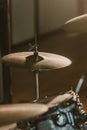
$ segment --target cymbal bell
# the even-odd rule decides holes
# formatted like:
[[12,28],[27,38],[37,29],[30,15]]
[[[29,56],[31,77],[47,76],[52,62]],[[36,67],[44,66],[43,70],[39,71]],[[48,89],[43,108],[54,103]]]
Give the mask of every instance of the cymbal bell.
[[3,57],[2,56],[2,61],[7,64],[10,65],[17,67],[20,66],[18,67],[23,67],[38,71],[45,71],[53,69],[57,69],[68,66],[71,64],[71,60],[70,60],[67,58],[63,56],[50,53],[38,52],[38,56],[36,57],[35,58],[34,52],[20,52],[16,53],[12,53],[7,55]]
[[0,126],[7,125],[12,123],[16,123],[17,121],[24,120],[28,119],[33,118],[42,114],[48,111],[48,107],[46,105],[37,103],[31,103],[33,104],[29,103],[25,103],[27,104],[12,104],[4,105],[0,105]]
[[87,31],[87,14],[83,14],[85,15],[81,15],[71,19],[66,22],[65,23],[62,27],[63,30],[69,33],[86,33]]

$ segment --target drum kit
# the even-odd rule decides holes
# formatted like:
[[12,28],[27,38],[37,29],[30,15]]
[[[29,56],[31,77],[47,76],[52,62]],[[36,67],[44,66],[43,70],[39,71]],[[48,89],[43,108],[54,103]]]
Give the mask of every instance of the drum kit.
[[[39,102],[40,97],[39,94],[39,71],[48,71],[53,69],[57,69],[68,66],[72,63],[68,58],[55,54],[48,53],[42,52],[38,52],[37,42],[36,44],[35,42],[35,48],[34,52],[22,52],[12,53],[2,57],[2,61],[8,65],[10,65],[16,67],[23,67],[29,69],[34,72],[36,80],[36,87],[35,85],[36,93],[36,99],[31,103],[10,104],[4,105],[0,105],[0,130],[6,130],[4,129],[11,130],[69,130],[87,130],[87,115],[85,111],[83,110],[83,106],[81,102],[80,101],[79,96],[78,94],[83,83],[86,75],[82,75],[78,83],[75,91],[71,90],[61,95],[59,95],[55,97],[51,100],[47,102]],[[83,15],[72,19],[66,22],[62,27],[63,30],[68,32],[75,33],[82,33],[87,32],[86,29],[87,25],[87,15]]]

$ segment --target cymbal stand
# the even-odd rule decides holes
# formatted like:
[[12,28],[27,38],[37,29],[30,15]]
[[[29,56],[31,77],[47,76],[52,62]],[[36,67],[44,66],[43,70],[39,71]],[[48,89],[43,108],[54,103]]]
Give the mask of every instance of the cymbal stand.
[[[34,101],[35,103],[38,99],[39,101],[40,96],[39,87],[39,71],[38,70],[34,70],[35,78],[36,90],[35,91],[36,95],[36,99]],[[38,51],[37,42],[37,36],[35,36],[35,50],[34,54],[35,58],[35,62],[39,61]]]
[[34,102],[38,100],[39,100],[40,96],[39,87],[39,75],[38,71],[35,71],[35,76],[36,88],[35,92],[36,94],[36,100],[35,98]]
[[[34,54],[35,58],[35,62],[39,61],[38,50],[38,34],[39,30],[38,25],[38,7],[39,3],[38,0],[34,0],[34,5],[35,11],[34,9],[35,17],[35,49]],[[39,87],[39,70],[34,70],[35,77],[35,81],[36,83],[35,82],[36,86],[36,90],[35,91],[36,95],[36,99],[34,101],[35,103],[38,99],[39,101],[40,96]]]

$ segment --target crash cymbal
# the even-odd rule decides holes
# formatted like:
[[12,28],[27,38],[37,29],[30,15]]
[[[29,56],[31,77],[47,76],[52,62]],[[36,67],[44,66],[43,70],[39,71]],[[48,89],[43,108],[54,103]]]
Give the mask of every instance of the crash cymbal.
[[71,99],[72,97],[73,99],[73,93],[65,93],[65,94],[57,96],[48,103],[48,106],[49,108],[62,103],[67,101]]
[[71,19],[66,22],[65,23],[62,28],[64,30],[68,32],[69,33],[86,33],[87,31],[87,14],[83,14],[85,15],[81,15]]
[[12,65],[18,67],[18,66],[20,67],[24,67],[29,68],[33,70],[43,71],[44,70],[56,69],[60,68],[65,67],[71,64],[71,61],[67,58],[63,56],[49,53],[39,52],[38,51],[38,56],[35,58],[34,52],[17,52],[19,53],[15,53],[9,54],[7,55],[2,58],[2,61],[10,65]]
[[39,104],[34,103],[32,104],[28,103],[30,104],[26,103],[28,104],[16,104],[4,105],[0,105],[0,126],[6,125],[12,123],[14,123],[21,120],[24,120],[28,119],[33,118],[42,114],[48,111],[48,107],[45,105],[37,103]]

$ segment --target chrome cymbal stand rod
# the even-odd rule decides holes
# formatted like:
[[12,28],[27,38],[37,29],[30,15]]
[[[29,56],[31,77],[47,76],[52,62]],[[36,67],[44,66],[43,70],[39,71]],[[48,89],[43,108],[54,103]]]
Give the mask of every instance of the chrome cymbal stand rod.
[[39,100],[40,96],[39,87],[39,75],[38,71],[35,71],[35,75],[36,85],[36,101]]
[[[37,70],[34,71],[35,75],[35,79],[36,85],[35,89],[37,90],[35,90],[36,96],[36,100],[35,98],[34,102],[38,101],[40,97],[39,86],[39,71]],[[37,45],[38,41],[38,35],[36,31],[35,33],[35,50],[34,51],[35,61],[36,63],[39,59],[38,54],[38,43]]]
[[33,100],[33,102],[37,102],[40,98],[40,94],[39,85],[39,73],[36,69],[36,71],[34,71],[35,79],[35,100]]
[[[39,100],[40,95],[39,97],[40,93],[39,95],[39,71],[38,70],[34,70],[35,76],[36,88],[35,86],[36,91],[35,89],[36,96],[36,100],[35,98],[34,102],[38,100]],[[38,55],[38,51],[37,38],[37,34],[35,34],[35,52],[34,50],[35,61],[36,63],[39,59]]]
[[34,22],[35,20],[34,24],[34,28],[35,38],[35,43],[37,47],[38,42],[39,32],[39,1],[38,0],[34,0],[34,15],[35,19]]
[[[39,12],[38,14],[39,10],[39,1],[38,0],[34,0],[34,11],[35,19],[34,28],[35,42],[35,50],[34,51],[35,61],[36,63],[39,59],[38,54],[38,43],[39,29],[39,19],[38,21],[39,17]],[[36,91],[35,89],[36,97],[37,98],[33,101],[36,102],[38,99],[39,101],[40,96],[39,87],[39,71],[38,70],[34,70],[35,78],[35,84],[36,88],[35,86]]]

